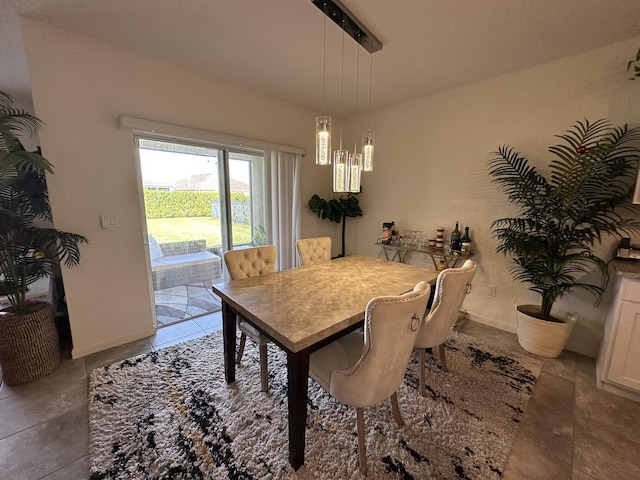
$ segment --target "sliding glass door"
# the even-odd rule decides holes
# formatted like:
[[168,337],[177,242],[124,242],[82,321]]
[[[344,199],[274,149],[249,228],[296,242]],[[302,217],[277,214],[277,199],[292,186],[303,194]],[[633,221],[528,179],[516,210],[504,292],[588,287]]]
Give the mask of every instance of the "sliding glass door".
[[137,136],[136,141],[139,160],[146,224],[157,324],[163,326],[219,310],[221,304],[211,291],[211,284],[222,279],[222,256],[225,251],[243,246],[264,244],[266,236],[265,205],[264,156],[261,151],[250,151],[222,146]]

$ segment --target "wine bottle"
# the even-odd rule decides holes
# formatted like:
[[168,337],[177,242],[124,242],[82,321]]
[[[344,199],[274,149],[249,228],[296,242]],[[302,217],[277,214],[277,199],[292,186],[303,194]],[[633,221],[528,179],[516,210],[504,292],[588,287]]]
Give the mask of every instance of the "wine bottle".
[[455,229],[451,232],[450,237],[450,243],[452,252],[458,252],[458,254],[461,250],[461,234],[458,227],[458,222],[456,222],[456,224]]
[[462,253],[466,255],[470,255],[471,253],[471,248],[472,242],[469,235],[469,228],[467,225],[464,230],[464,234],[461,240],[461,249]]

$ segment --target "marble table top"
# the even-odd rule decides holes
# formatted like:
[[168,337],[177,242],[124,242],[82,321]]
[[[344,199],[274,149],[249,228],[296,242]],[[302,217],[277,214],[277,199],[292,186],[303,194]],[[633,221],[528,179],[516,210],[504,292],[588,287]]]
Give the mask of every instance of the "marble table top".
[[438,272],[425,268],[364,256],[346,256],[324,263],[285,270],[270,274],[212,285],[213,290],[237,312],[292,352],[298,352],[362,320],[367,302],[377,296],[398,295],[410,290],[420,281],[427,281],[434,287]]

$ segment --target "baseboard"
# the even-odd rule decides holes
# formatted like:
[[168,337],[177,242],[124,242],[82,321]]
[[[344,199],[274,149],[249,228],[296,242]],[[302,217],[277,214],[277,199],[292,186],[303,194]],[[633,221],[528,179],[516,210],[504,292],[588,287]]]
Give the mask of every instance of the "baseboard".
[[[497,321],[491,317],[487,317],[474,313],[467,312],[466,315],[469,320],[515,334],[517,334],[517,325],[513,323]],[[597,358],[598,353],[597,349],[594,350],[571,344],[571,337],[564,349],[592,358]]]
[[636,402],[640,402],[640,392],[634,390],[629,388],[612,383],[602,379],[599,383],[598,387],[605,391],[627,398]]
[[74,347],[71,353],[72,359],[76,359],[111,348],[125,344],[134,341],[150,337],[156,335],[156,328],[152,326],[142,329],[127,335],[115,338],[111,338],[105,341],[79,347]]
[[471,312],[467,312],[468,319],[478,323],[499,329],[505,331],[512,333],[517,333],[517,326],[510,322],[505,322],[499,321],[492,317],[488,317],[475,313]]

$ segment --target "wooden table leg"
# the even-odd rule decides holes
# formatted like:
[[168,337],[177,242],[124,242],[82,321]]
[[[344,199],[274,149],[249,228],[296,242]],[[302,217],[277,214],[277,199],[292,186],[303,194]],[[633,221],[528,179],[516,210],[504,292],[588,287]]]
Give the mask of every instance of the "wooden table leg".
[[288,388],[289,432],[289,460],[292,467],[296,470],[304,464],[305,441],[307,412],[307,392],[309,368],[309,350],[304,350],[296,353],[287,352]]
[[235,361],[236,339],[236,327],[237,315],[223,299],[222,303],[223,329],[223,339],[225,379],[227,383],[231,383],[235,381]]

